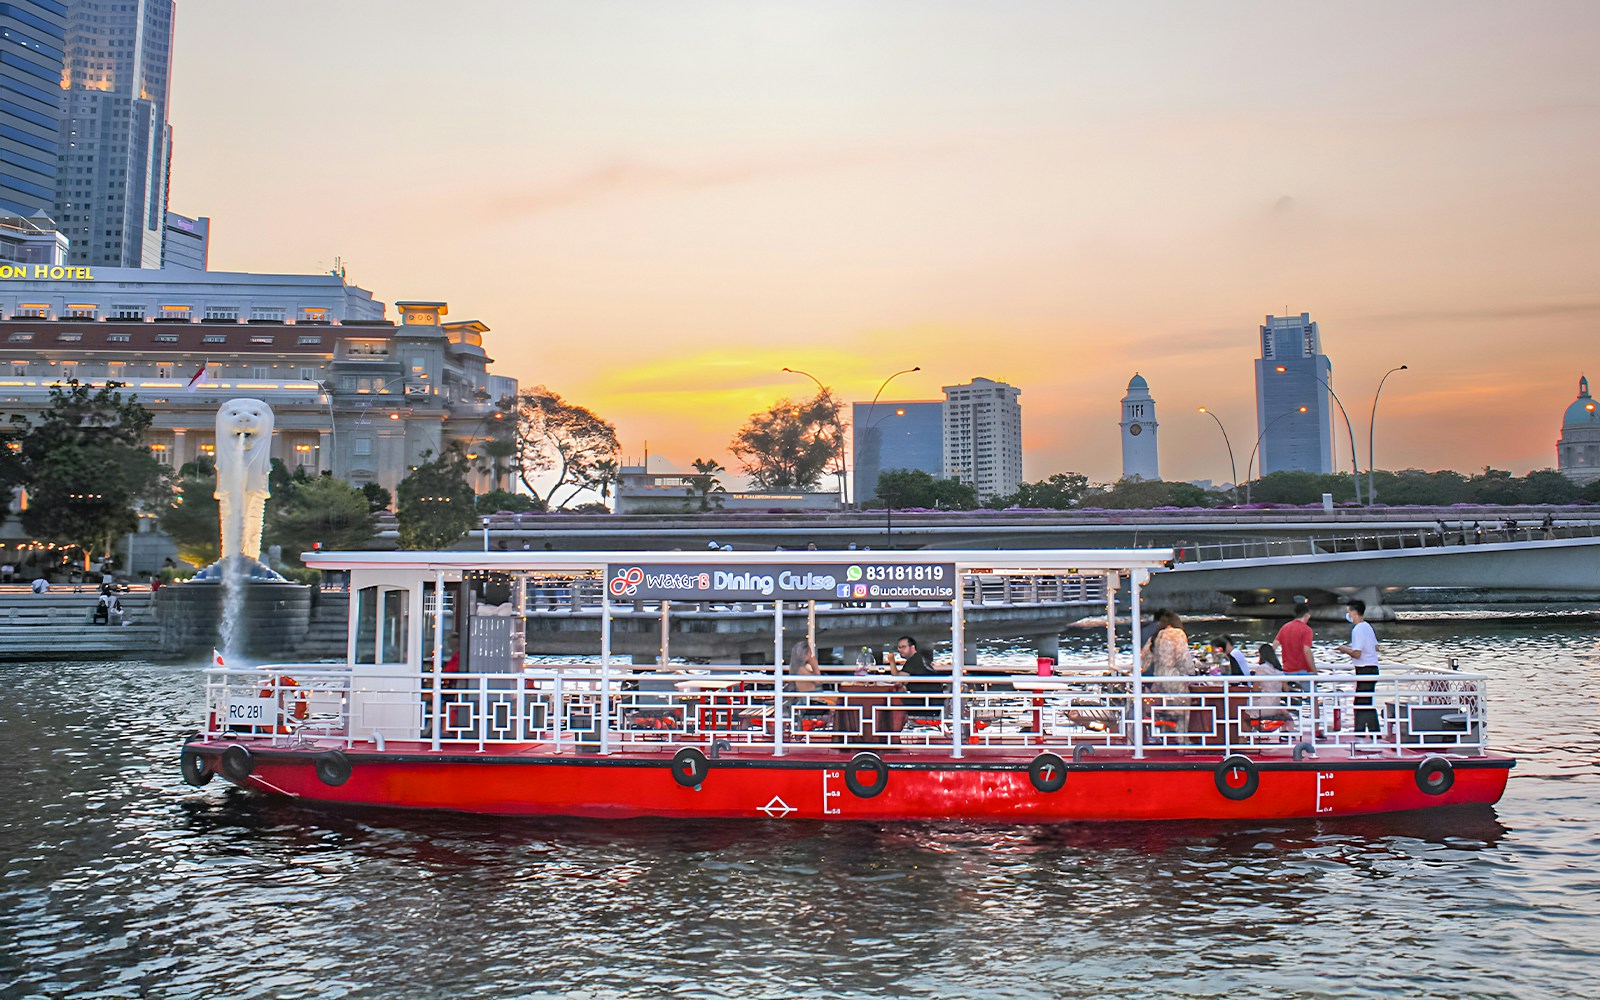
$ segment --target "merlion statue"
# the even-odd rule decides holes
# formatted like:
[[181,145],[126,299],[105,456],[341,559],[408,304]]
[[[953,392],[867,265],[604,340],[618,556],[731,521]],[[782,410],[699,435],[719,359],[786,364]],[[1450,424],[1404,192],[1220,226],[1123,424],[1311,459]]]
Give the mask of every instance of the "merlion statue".
[[219,501],[221,528],[221,560],[225,565],[231,555],[242,555],[259,562],[265,503],[269,496],[270,451],[274,420],[271,409],[261,400],[243,398],[226,401],[219,410],[216,419],[215,459],[217,476],[214,496]]

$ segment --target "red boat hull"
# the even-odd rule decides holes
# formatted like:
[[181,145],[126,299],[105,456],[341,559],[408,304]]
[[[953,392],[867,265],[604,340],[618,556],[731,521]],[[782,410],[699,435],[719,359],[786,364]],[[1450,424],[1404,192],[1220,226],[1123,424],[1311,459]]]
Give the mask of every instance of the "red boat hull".
[[[1513,760],[1495,755],[1448,758],[1445,783],[1418,773],[1424,762],[1441,759],[1419,755],[1290,759],[1288,754],[1252,756],[1247,766],[1224,769],[1221,757],[1165,752],[1140,760],[1108,754],[1065,763],[1065,781],[1058,790],[1044,791],[1028,769],[1031,758],[1014,755],[964,758],[906,752],[883,755],[883,768],[852,769],[847,754],[812,750],[781,757],[733,753],[709,762],[697,785],[689,785],[666,754],[634,751],[602,756],[538,746],[501,748],[493,754],[390,744],[383,752],[250,745],[230,773],[221,759],[226,742],[195,741],[185,746],[186,776],[203,781],[218,770],[248,789],[319,802],[502,815],[551,815],[615,818],[642,816],[886,821],[954,819],[1011,823],[1196,819],[1279,819],[1347,816],[1495,802],[1502,796]],[[247,775],[237,764],[248,759]]]

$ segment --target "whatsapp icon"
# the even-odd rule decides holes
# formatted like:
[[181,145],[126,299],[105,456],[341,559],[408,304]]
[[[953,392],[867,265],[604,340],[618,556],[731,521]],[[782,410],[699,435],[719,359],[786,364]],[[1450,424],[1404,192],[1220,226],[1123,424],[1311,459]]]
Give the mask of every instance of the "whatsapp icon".
[[860,566],[856,565],[852,565],[847,568],[847,581],[856,581],[862,579],[862,571]]

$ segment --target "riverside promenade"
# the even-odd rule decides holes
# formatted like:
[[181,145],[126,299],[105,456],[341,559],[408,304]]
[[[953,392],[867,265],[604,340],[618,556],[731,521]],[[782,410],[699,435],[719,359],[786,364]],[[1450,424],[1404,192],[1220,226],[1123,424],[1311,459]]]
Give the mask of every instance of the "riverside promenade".
[[[78,593],[69,585],[55,585],[45,594],[36,594],[25,584],[0,585],[0,662],[27,662],[56,659],[93,660],[147,659],[158,660],[170,657],[163,649],[161,623],[151,589],[146,585],[135,585],[117,595],[124,612],[122,625],[94,624],[93,615],[98,598],[98,586],[84,585]],[[312,659],[343,657],[349,595],[334,589],[325,589],[319,596],[307,636],[297,651],[298,657]]]

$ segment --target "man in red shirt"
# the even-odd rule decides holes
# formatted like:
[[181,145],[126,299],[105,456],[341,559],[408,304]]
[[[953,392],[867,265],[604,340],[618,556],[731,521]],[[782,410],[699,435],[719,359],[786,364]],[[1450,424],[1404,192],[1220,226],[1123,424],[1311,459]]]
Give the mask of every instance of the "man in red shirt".
[[1316,672],[1313,650],[1313,632],[1309,624],[1311,609],[1309,603],[1297,602],[1294,611],[1294,617],[1279,630],[1275,640],[1281,649],[1283,672],[1287,674]]

